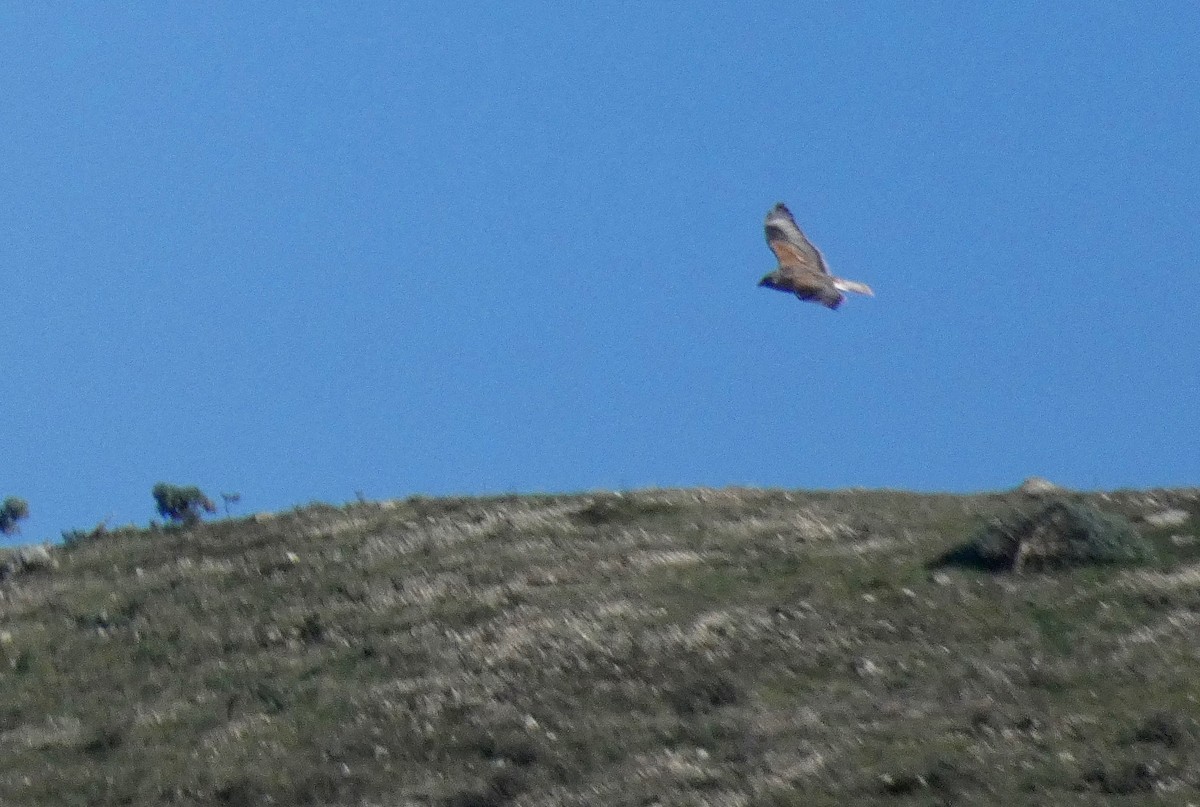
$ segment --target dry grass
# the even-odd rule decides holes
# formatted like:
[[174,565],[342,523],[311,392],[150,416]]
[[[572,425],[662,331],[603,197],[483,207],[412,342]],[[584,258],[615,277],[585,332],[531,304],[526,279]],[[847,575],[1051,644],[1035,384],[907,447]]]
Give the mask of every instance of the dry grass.
[[987,518],[1030,505],[1018,494],[951,496],[882,491],[806,492],[732,489],[358,503],[216,522],[185,530],[118,530],[56,550],[59,567],[23,572],[0,583],[0,804],[699,805],[1186,803],[1200,800],[1197,738],[1200,593],[1200,490],[1073,494],[1073,498],[1134,520],[1158,551],[1157,565],[1015,576],[929,568]]

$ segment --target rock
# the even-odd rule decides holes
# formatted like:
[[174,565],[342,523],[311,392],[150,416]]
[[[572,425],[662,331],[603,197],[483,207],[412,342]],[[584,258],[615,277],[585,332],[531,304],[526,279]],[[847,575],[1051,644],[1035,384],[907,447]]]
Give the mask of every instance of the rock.
[[50,571],[59,567],[59,561],[52,553],[48,544],[19,547],[0,563],[0,580],[16,575],[33,572]]
[[877,677],[884,674],[883,670],[869,658],[859,658],[853,664],[854,672],[861,677]]
[[1053,483],[1047,479],[1040,477],[1035,476],[1025,479],[1017,489],[1019,493],[1032,496],[1039,496],[1052,495],[1066,492],[1067,489]]
[[1152,527],[1176,527],[1181,526],[1190,520],[1190,514],[1186,511],[1179,509],[1168,509],[1145,515],[1143,520]]

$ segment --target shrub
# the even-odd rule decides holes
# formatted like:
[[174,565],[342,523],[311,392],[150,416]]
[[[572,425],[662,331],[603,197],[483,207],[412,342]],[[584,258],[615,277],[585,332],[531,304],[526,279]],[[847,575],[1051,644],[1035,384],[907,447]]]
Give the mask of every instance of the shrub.
[[241,499],[241,493],[236,492],[227,493],[223,491],[220,495],[224,503],[225,514],[229,515],[231,506],[240,503]]
[[84,752],[94,757],[106,757],[118,749],[124,744],[128,726],[116,723],[109,723],[99,727],[84,740],[81,747]]
[[710,674],[695,673],[683,678],[677,686],[668,688],[664,694],[667,700],[678,714],[685,716],[708,713],[723,707],[736,704],[742,699],[743,694],[733,679],[724,673]]
[[678,515],[681,510],[679,505],[639,497],[638,494],[617,494],[610,497],[597,499],[573,514],[573,518],[586,525],[594,527],[632,522],[641,523],[652,518]]
[[16,522],[28,517],[29,509],[26,501],[18,497],[7,497],[0,506],[0,534],[10,535],[20,532]]
[[1189,743],[1193,738],[1193,727],[1191,722],[1172,712],[1160,711],[1152,714],[1144,718],[1133,733],[1133,739],[1138,742],[1159,744],[1169,748],[1177,748]]
[[62,532],[63,543],[69,546],[102,538],[108,534],[108,524],[107,519],[100,522],[90,530],[77,529],[67,530]]
[[1015,571],[1044,570],[1084,565],[1145,562],[1153,558],[1153,550],[1128,520],[1121,516],[1103,512],[1091,506],[1055,500],[1030,515],[1020,512],[991,521],[977,530],[965,545],[942,556],[934,565],[963,565],[988,570],[1008,570]]
[[175,522],[190,525],[200,521],[202,512],[215,513],[216,508],[212,501],[196,486],[182,487],[160,482],[153,487],[152,492],[159,514]]
[[1132,760],[1123,762],[1095,762],[1083,772],[1083,781],[1085,785],[1097,788],[1100,792],[1108,794],[1127,795],[1153,792],[1159,779],[1155,766],[1145,762]]
[[325,628],[318,613],[310,612],[305,617],[298,629],[299,638],[306,644],[313,644],[320,643],[325,638]]

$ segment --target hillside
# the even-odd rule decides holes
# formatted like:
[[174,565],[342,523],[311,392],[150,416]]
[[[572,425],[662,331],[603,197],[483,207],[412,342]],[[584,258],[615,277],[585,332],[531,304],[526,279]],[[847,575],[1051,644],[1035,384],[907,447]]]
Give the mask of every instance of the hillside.
[[411,500],[304,508],[177,529],[105,531],[53,550],[53,563],[14,566],[0,587],[0,804],[27,805],[610,805],[1186,804],[1200,801],[1200,489],[1069,495],[1130,519],[1158,550],[1154,564],[1017,575],[930,565],[989,517],[1029,505],[1023,493],[963,496],[876,491],[811,492],[729,489]]

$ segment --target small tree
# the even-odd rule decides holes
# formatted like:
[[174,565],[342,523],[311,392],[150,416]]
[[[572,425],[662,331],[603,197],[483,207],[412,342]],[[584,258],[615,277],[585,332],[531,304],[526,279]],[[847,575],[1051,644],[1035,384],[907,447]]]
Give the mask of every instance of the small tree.
[[0,534],[11,535],[19,532],[18,521],[28,517],[29,509],[26,501],[18,497],[7,497],[0,506]]
[[212,501],[196,486],[183,487],[160,482],[153,487],[152,492],[160,515],[177,523],[191,525],[201,520],[201,512],[216,513],[216,508]]
[[225,514],[229,515],[231,506],[241,502],[241,494],[237,492],[228,493],[222,492],[220,495],[223,501]]

